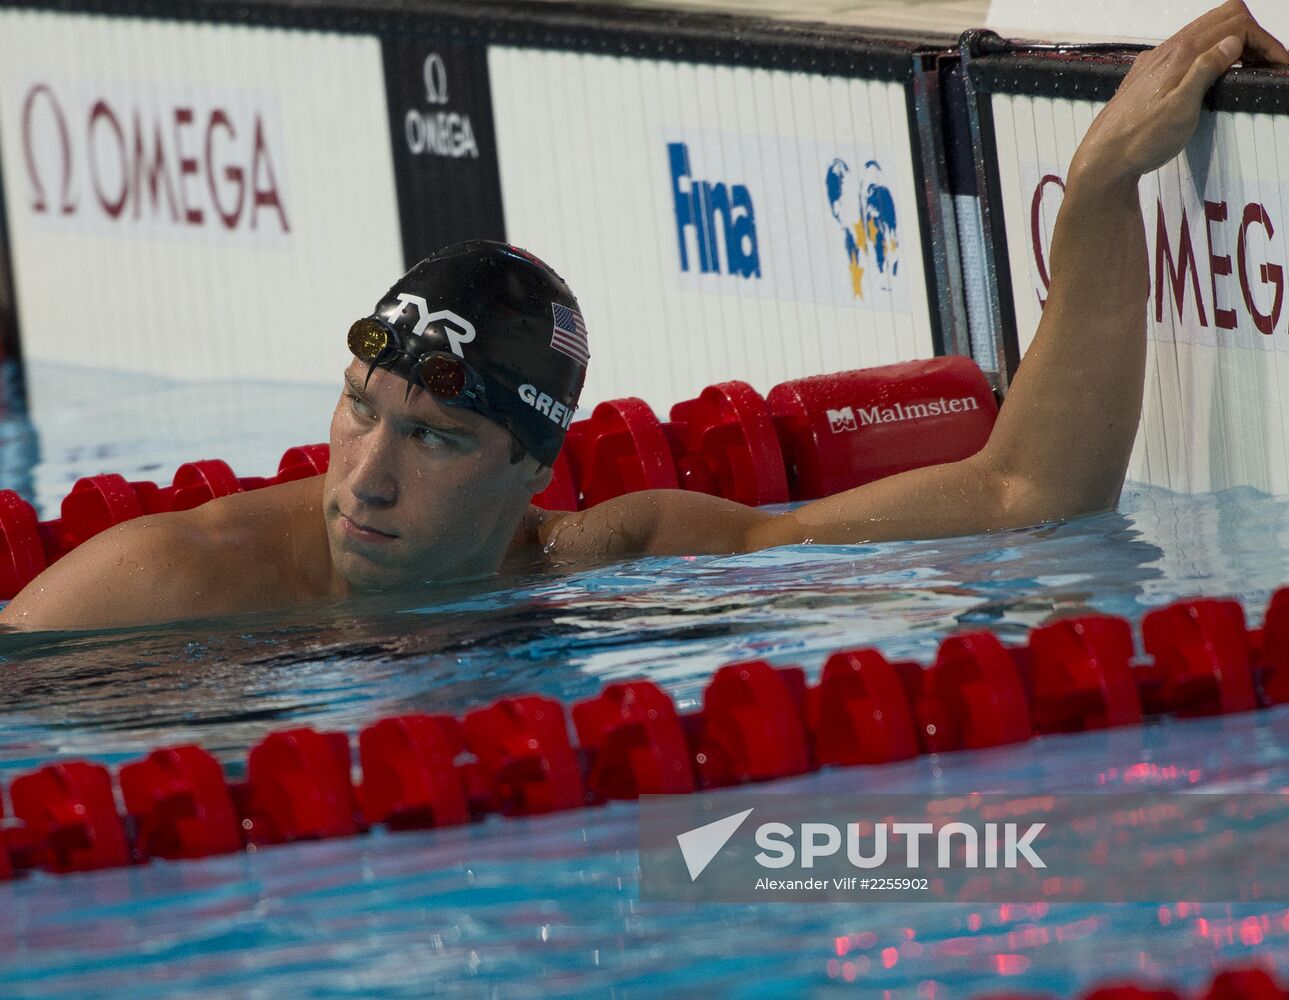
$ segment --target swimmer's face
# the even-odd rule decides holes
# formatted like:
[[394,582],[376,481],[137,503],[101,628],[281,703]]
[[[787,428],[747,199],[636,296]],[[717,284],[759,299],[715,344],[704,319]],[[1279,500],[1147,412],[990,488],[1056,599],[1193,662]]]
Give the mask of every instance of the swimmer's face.
[[323,510],[334,567],[351,586],[360,590],[395,590],[428,582],[495,572],[534,493],[546,488],[551,473],[529,456],[511,465],[509,431],[472,410],[444,405],[419,388],[405,399],[408,382],[378,368],[364,387],[368,366],[355,360],[346,371],[346,382],[331,422],[329,466],[324,483]]

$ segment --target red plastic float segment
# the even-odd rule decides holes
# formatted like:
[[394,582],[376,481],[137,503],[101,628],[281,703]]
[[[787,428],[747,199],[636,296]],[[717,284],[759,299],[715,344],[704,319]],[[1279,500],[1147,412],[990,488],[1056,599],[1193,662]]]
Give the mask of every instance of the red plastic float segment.
[[[14,870],[10,855],[11,846],[9,842],[9,833],[0,822],[0,882],[14,878]],[[0,821],[4,819],[3,803],[0,801]]]
[[962,459],[978,451],[988,439],[997,415],[997,403],[990,384],[973,360],[959,355],[798,379],[775,386],[765,397],[776,424],[788,472],[792,500],[804,500],[826,496],[914,468]]
[[701,786],[711,788],[797,775],[813,769],[804,720],[804,676],[798,667],[777,669],[762,660],[721,666],[705,689],[695,757]]
[[1202,995],[1201,1000],[1289,1000],[1289,994],[1265,969],[1255,967],[1240,969],[1232,969],[1221,972],[1214,979],[1207,992]]
[[137,821],[136,847],[143,857],[196,858],[235,852],[243,848],[241,823],[222,769],[214,757],[197,745],[157,748],[142,761],[122,766],[119,771],[119,782],[126,809]]
[[1033,734],[1030,709],[1022,679],[1012,656],[991,632],[975,632],[951,636],[941,643],[934,666],[922,674],[922,696],[918,708],[924,727],[924,741],[932,752],[962,749],[977,749],[1027,741]]
[[10,600],[47,566],[48,559],[41,535],[39,522],[34,508],[13,490],[0,490],[0,599]]
[[921,752],[916,717],[898,670],[874,649],[836,652],[826,661],[817,687],[813,726],[815,749],[820,765],[846,766],[883,763],[913,758]]
[[556,700],[534,695],[505,699],[470,713],[463,719],[467,748],[475,754],[490,786],[491,796],[507,815],[530,815],[584,806],[587,802],[577,757],[570,744],[562,706]]
[[1167,988],[1146,988],[1131,984],[1113,984],[1096,989],[1085,994],[1082,1000],[1184,1000],[1179,993]]
[[14,814],[27,827],[27,835],[37,848],[38,865],[54,872],[86,871],[128,865],[131,859],[123,823],[117,813],[109,771],[103,766],[80,761],[48,765],[35,772],[13,779],[10,790]]
[[662,424],[647,403],[635,396],[603,402],[596,406],[588,420],[575,422],[570,428],[564,446],[570,449],[570,459],[578,474],[578,488],[585,508],[627,493],[650,489],[679,487],[677,473],[670,443]]
[[1041,732],[1067,732],[1139,724],[1143,714],[1132,666],[1134,650],[1131,626],[1124,618],[1094,615],[1066,619],[1032,630],[1028,643],[1035,729]]
[[238,791],[244,828],[248,842],[260,845],[298,840],[348,836],[359,831],[357,804],[350,773],[351,763],[346,733],[320,733],[305,727],[270,734],[249,752],[246,784]]
[[1263,669],[1262,690],[1265,700],[1270,704],[1279,704],[1289,702],[1289,586],[1277,590],[1270,600],[1261,632],[1260,655]]
[[177,468],[173,482],[172,509],[177,511],[192,509],[212,499],[244,491],[242,484],[229,465],[222,460],[214,459],[187,463]]
[[1147,653],[1155,659],[1149,674],[1154,683],[1142,693],[1148,710],[1166,710],[1185,716],[1234,713],[1257,708],[1248,636],[1240,603],[1230,600],[1196,600],[1179,602],[1145,615],[1142,624],[1143,643]]
[[572,716],[580,746],[591,755],[586,784],[590,792],[600,799],[636,799],[642,794],[683,794],[695,791],[693,761],[681,723],[671,698],[651,681],[610,684],[598,696],[573,705]]
[[453,717],[415,713],[383,719],[361,730],[359,740],[362,777],[361,796],[364,815],[369,824],[384,823],[392,829],[422,828],[462,824],[470,819],[466,790],[454,760],[465,749],[461,724]]
[[329,444],[314,444],[291,447],[284,452],[279,462],[278,471],[272,482],[283,483],[311,477],[325,473],[329,464]]
[[132,485],[119,474],[105,474],[77,480],[72,489],[64,498],[61,505],[62,549],[68,551],[109,527],[143,515],[145,511]]
[[697,398],[675,404],[670,411],[669,435],[677,452],[676,461],[680,487],[719,496],[751,506],[786,503],[789,499],[785,466],[775,426],[765,400],[747,382],[731,381],[706,387]]

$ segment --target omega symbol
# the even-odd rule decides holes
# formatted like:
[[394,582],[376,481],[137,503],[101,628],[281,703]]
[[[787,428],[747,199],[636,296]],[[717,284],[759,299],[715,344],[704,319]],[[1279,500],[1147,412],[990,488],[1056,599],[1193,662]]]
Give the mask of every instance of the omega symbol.
[[431,52],[424,61],[423,72],[427,103],[434,105],[442,105],[448,103],[448,87],[446,67],[440,55],[436,52]]

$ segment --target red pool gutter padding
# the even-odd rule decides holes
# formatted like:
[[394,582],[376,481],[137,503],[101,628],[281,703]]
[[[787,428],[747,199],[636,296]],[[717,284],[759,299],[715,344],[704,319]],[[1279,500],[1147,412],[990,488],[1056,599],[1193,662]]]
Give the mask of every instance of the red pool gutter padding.
[[[675,404],[666,423],[642,400],[632,397],[600,403],[589,418],[572,423],[557,461],[551,486],[533,501],[546,509],[579,510],[628,492],[656,488],[683,488],[758,506],[821,497],[912,468],[964,458],[978,451],[989,437],[998,409],[990,384],[972,360],[951,356],[797,380],[774,387],[765,399],[744,382],[727,382],[705,388],[696,398]],[[319,444],[288,448],[274,477],[238,477],[223,460],[195,461],[178,468],[169,487],[110,474],[81,478],[62,502],[59,518],[40,523],[32,506],[13,491],[0,489],[0,600],[12,598],[44,568],[104,529],[146,514],[191,509],[214,498],[316,475],[327,471],[329,446]]]

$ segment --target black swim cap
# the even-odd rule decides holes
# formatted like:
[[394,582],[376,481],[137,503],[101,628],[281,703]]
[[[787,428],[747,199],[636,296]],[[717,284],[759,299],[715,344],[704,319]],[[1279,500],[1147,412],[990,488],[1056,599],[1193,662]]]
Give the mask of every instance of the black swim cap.
[[[469,364],[484,385],[487,407],[497,416],[533,457],[546,466],[554,463],[583,387],[589,358],[585,327],[575,297],[561,278],[549,266],[524,250],[499,242],[478,240],[454,244],[419,262],[389,289],[372,313],[405,336],[412,334],[435,350],[449,351]],[[408,377],[403,368],[390,368],[403,377]]]

